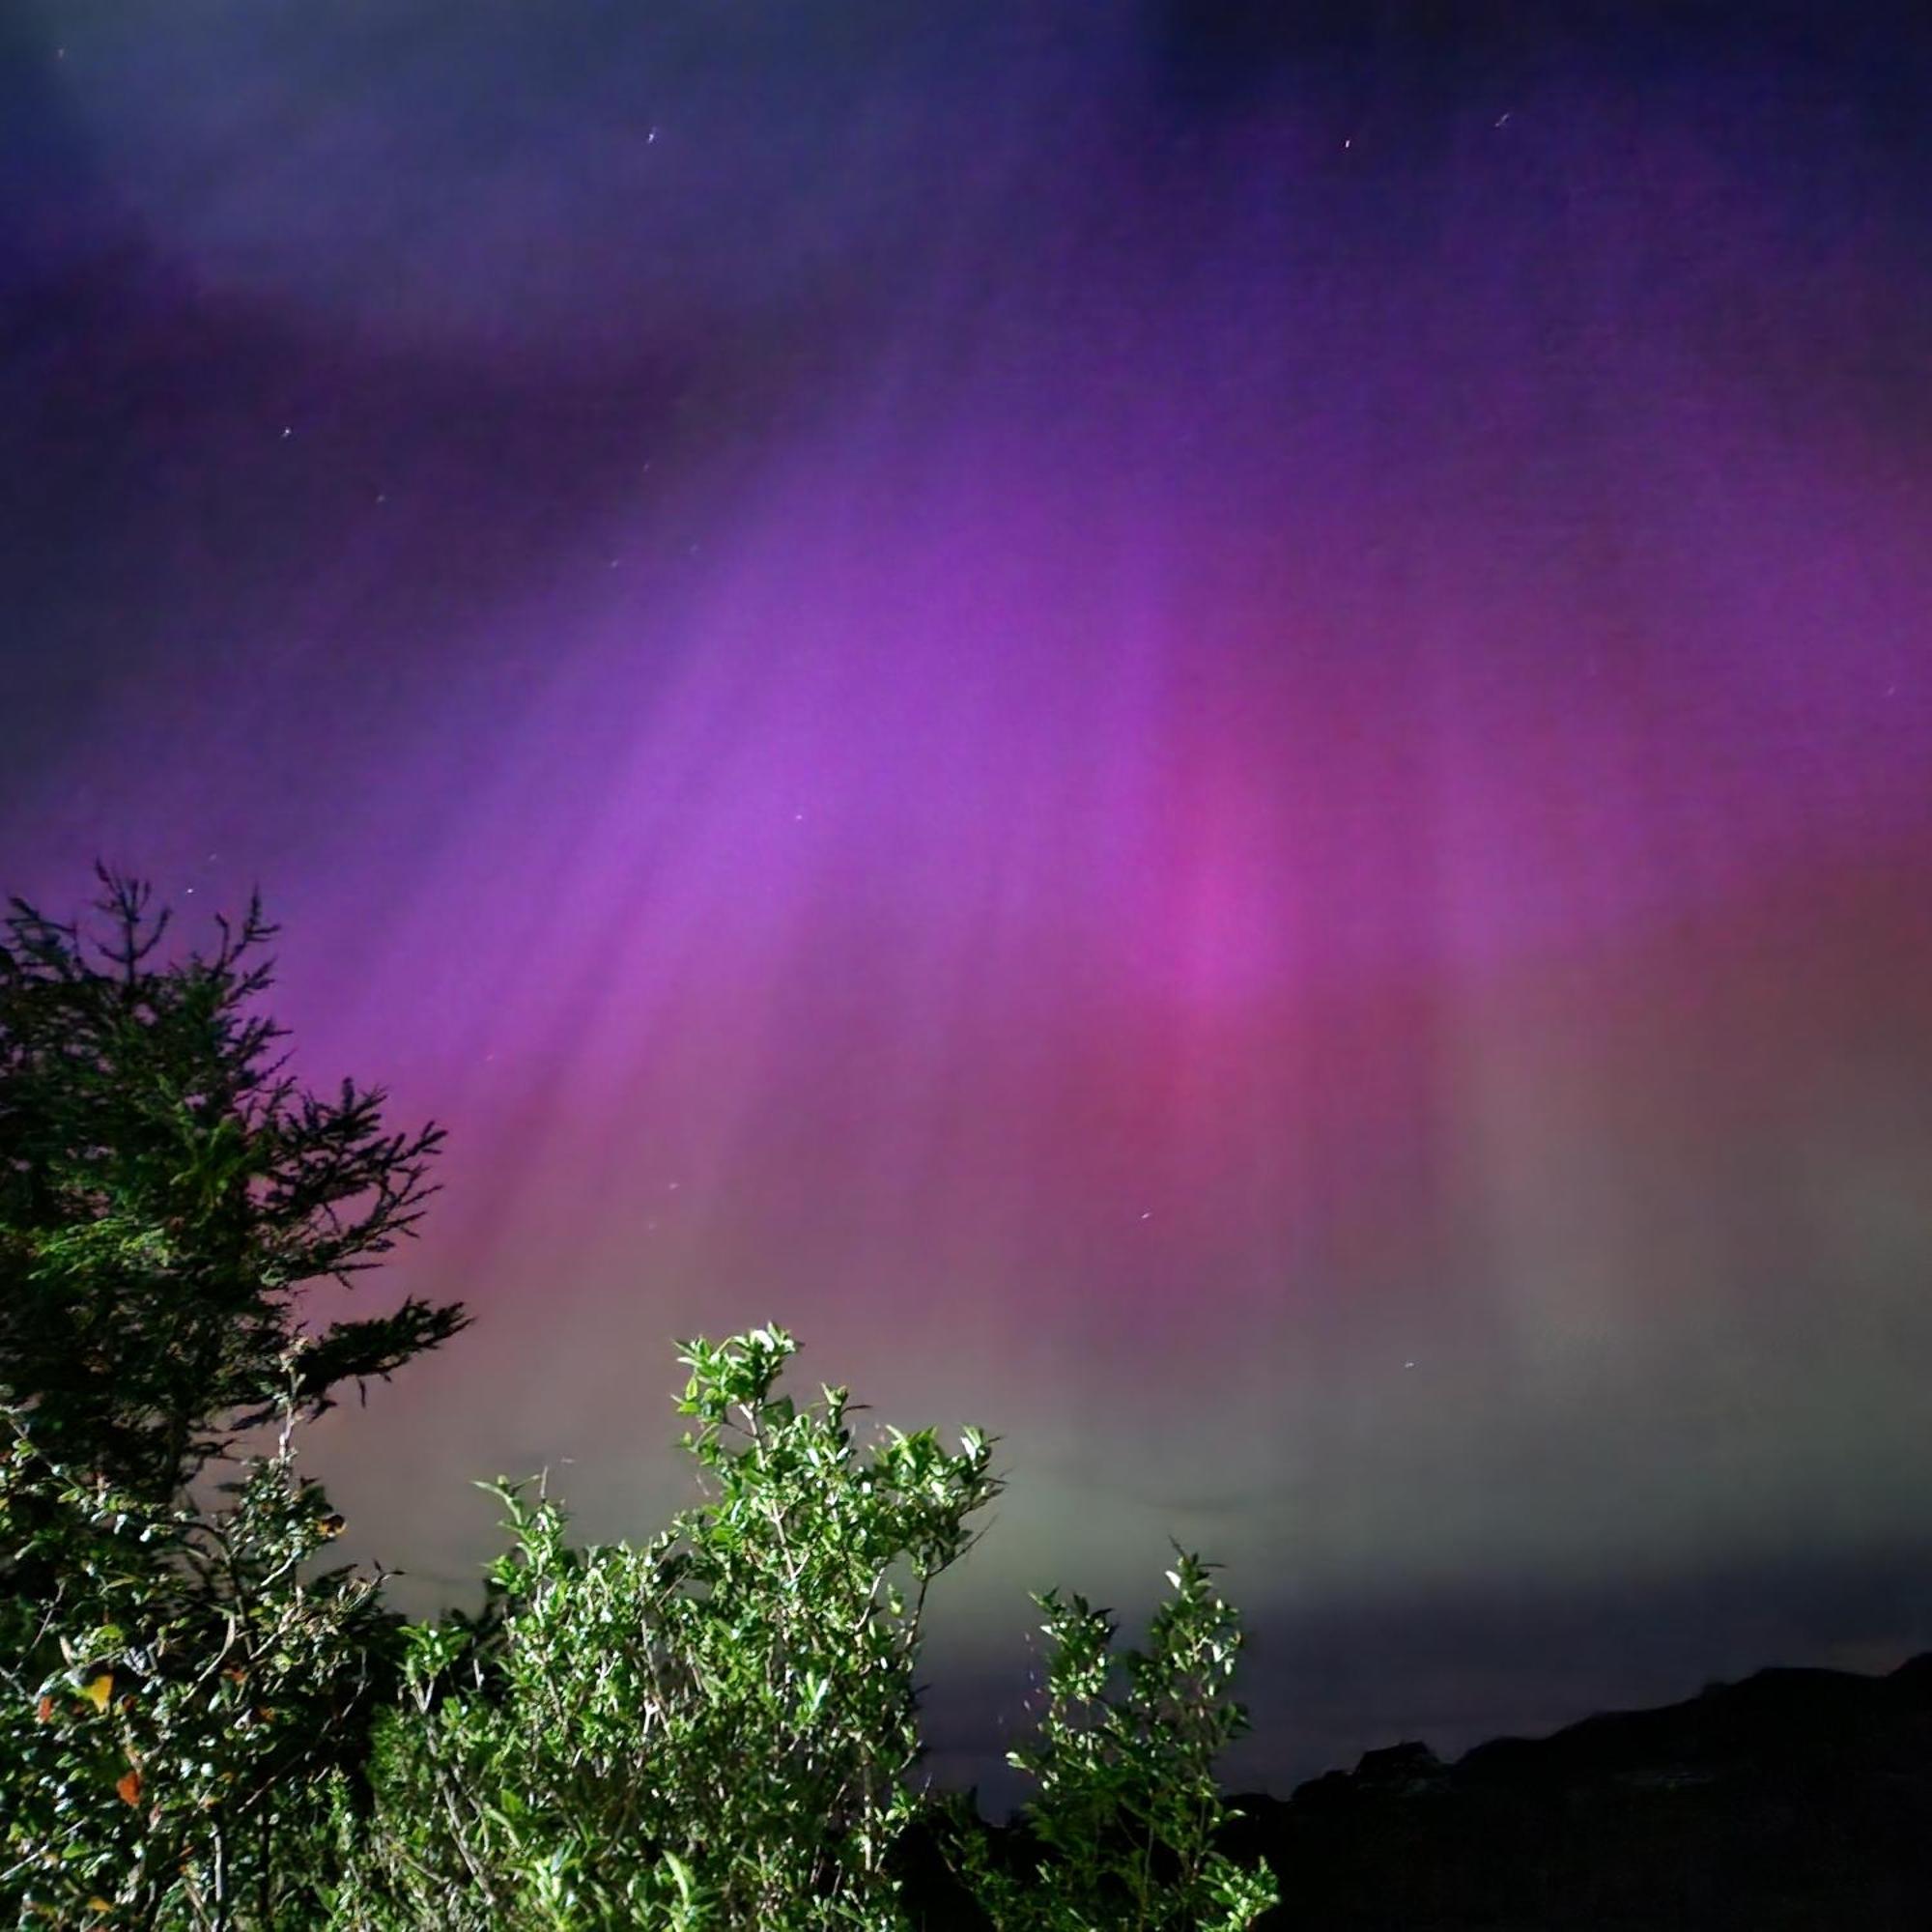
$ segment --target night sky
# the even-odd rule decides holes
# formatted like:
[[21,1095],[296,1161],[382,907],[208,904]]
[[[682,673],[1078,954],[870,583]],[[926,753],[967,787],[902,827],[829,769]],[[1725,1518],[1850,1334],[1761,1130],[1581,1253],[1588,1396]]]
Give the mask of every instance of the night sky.
[[929,0],[24,2],[0,27],[0,888],[78,912],[96,856],[150,876],[189,921],[266,892],[302,1072],[385,1083],[399,1125],[437,1117],[452,1137],[424,1237],[359,1294],[463,1296],[475,1329],[314,1431],[310,1460],[412,1609],[477,1601],[497,1508],[469,1479],[552,1466],[585,1536],[646,1538],[700,1495],[676,1413],[676,1338],[780,1321],[802,1342],[788,1390],[847,1382],[867,1423],[987,1427],[1010,1489],[928,1604],[929,1768],[1009,1803],[1040,1588],[1084,1592],[1141,1640],[1176,1539],[1209,1559],[1251,1634],[1237,1687],[1257,1728],[1221,1762],[1224,1788],[1275,1788],[1406,1736],[1450,1751],[1782,1662],[1881,1669],[1932,1643],[1932,30],[1918,8]]

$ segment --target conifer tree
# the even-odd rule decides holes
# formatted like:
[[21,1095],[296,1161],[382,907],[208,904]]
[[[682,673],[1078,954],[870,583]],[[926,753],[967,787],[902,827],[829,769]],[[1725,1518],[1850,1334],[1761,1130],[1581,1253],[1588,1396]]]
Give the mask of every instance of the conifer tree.
[[171,958],[161,952],[170,915],[151,912],[151,888],[99,867],[101,930],[91,934],[14,898],[0,935],[0,1400],[22,1416],[40,1453],[163,1507],[242,1433],[273,1417],[287,1391],[285,1359],[300,1338],[299,1412],[319,1414],[344,1386],[388,1374],[469,1325],[464,1307],[411,1298],[389,1313],[308,1331],[300,1320],[303,1292],[327,1280],[349,1284],[412,1231],[433,1187],[427,1178],[442,1130],[391,1133],[383,1124],[384,1092],[345,1082],[333,1099],[307,1093],[286,1069],[285,1030],[256,1009],[273,975],[264,949],[275,933],[255,896],[239,924],[217,919],[219,946]]
[[[161,1932],[287,1932],[315,1923],[313,1886],[327,1875],[326,1807],[343,1774],[359,1775],[372,1712],[392,1692],[399,1619],[381,1605],[380,1580],[312,1565],[343,1526],[319,1484],[298,1473],[292,1434],[352,1383],[383,1377],[469,1324],[463,1306],[411,1298],[387,1314],[314,1326],[302,1320],[305,1293],[323,1282],[352,1283],[415,1227],[441,1130],[385,1131],[383,1092],[346,1082],[333,1099],[307,1093],[287,1069],[286,1031],[258,1010],[272,975],[259,899],[211,952],[163,952],[169,921],[145,885],[101,870],[98,930],[61,923],[17,898],[0,926],[0,1917],[22,1922],[143,1924]],[[276,1451],[244,1458],[240,1436],[272,1422]],[[197,1476],[220,1467],[226,1504],[191,1494]]]

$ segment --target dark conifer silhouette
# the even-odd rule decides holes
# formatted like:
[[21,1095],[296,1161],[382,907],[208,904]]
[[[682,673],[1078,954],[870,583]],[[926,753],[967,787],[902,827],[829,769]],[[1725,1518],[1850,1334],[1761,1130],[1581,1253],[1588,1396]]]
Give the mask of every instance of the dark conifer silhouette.
[[[38,1451],[143,1498],[164,1504],[241,1434],[276,1412],[305,1290],[325,1280],[348,1283],[412,1231],[433,1187],[427,1176],[442,1131],[385,1132],[383,1091],[345,1083],[332,1100],[302,1090],[276,1050],[288,1032],[254,1009],[273,975],[264,949],[275,933],[255,896],[239,925],[218,919],[219,946],[170,959],[160,952],[170,915],[151,910],[151,888],[99,867],[101,931],[62,923],[15,897],[0,937],[0,1398],[24,1415]],[[383,1377],[469,1325],[463,1306],[409,1299],[388,1315],[335,1322],[309,1337],[299,1355],[298,1393],[304,1413],[320,1413],[344,1384]]]

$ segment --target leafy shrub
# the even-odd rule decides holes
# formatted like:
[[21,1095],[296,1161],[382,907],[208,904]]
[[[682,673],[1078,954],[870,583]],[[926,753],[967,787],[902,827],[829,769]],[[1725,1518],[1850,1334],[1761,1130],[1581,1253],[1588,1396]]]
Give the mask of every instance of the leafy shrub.
[[297,1475],[288,1410],[275,1453],[249,1461],[219,1509],[153,1503],[50,1461],[34,1444],[31,1416],[10,1407],[0,1469],[0,1530],[18,1555],[56,1579],[43,1594],[0,1596],[0,1901],[21,1924],[133,1926],[199,1932],[311,1926],[331,1788],[355,1756],[371,1705],[384,1691],[396,1620],[381,1609],[378,1583],[341,1569],[304,1579],[303,1569],[342,1527],[320,1486]]
[[[823,1387],[822,1416],[769,1394],[794,1341],[774,1327],[682,1354],[694,1372],[678,1408],[701,1422],[684,1440],[721,1486],[717,1502],[682,1516],[646,1548],[569,1547],[567,1512],[510,1484],[484,1485],[507,1505],[513,1548],[496,1563],[484,1617],[412,1628],[404,1704],[378,1723],[371,1819],[340,1818],[354,1877],[336,1895],[338,1919],[376,1928],[735,1928],[797,1932],[842,1926],[892,1932],[905,1924],[886,1854],[912,1818],[934,1814],[948,1858],[1003,1928],[1239,1932],[1277,1897],[1265,1868],[1243,1872],[1207,1849],[1224,1816],[1208,1767],[1247,1720],[1212,1693],[1232,1674],[1240,1640],[1235,1612],[1210,1595],[1198,1558],[1180,1556],[1176,1602],[1155,1616],[1153,1656],[1128,1658],[1132,1692],[1094,1729],[1075,1728],[1066,1700],[1100,1700],[1111,1627],[1077,1596],[1069,1612],[1050,1593],[1054,1700],[1040,1748],[1011,1758],[1044,1781],[1029,1822],[1050,1858],[1029,1882],[991,1869],[982,1828],[960,1798],[915,1796],[899,1781],[920,1757],[912,1672],[927,1583],[970,1547],[961,1520],[1004,1490],[987,1472],[989,1438],[968,1428],[958,1457],[893,1429],[864,1463],[853,1457],[845,1390]],[[747,1438],[735,1452],[720,1440],[728,1426]]]
[[1237,1613],[1210,1592],[1204,1564],[1176,1546],[1179,1569],[1166,1573],[1177,1596],[1153,1616],[1151,1653],[1127,1652],[1128,1694],[1119,1703],[1106,1696],[1114,1624],[1077,1594],[1065,1605],[1054,1589],[1032,1599],[1050,1615],[1041,1629],[1053,1640],[1039,1743],[1009,1752],[1008,1762],[1038,1778],[1041,1794],[1022,1809],[1027,1834],[1046,1852],[1030,1882],[993,1863],[978,1822],[956,1793],[940,1799],[942,1851],[1001,1932],[1238,1932],[1279,1900],[1267,1867],[1242,1869],[1209,1848],[1219,1826],[1242,1813],[1223,1807],[1209,1771],[1215,1755],[1249,1727],[1243,1708],[1216,1696],[1217,1686],[1232,1678],[1241,1641]]
[[340,1901],[369,1925],[516,1926],[720,1925],[793,1928],[899,1924],[886,1855],[917,1805],[900,1779],[920,1756],[912,1671],[926,1586],[970,1546],[961,1519],[998,1494],[986,1437],[968,1428],[959,1455],[946,1455],[929,1430],[908,1436],[895,1430],[862,1462],[853,1453],[845,1389],[823,1388],[822,1415],[769,1393],[794,1341],[776,1328],[687,1349],[693,1374],[678,1408],[700,1425],[682,1438],[720,1486],[716,1503],[682,1515],[646,1548],[569,1548],[565,1511],[508,1485],[487,1486],[507,1504],[514,1548],[492,1568],[493,1600],[481,1620],[411,1630],[405,1704],[381,1724],[372,1768],[375,1806],[356,1883]]

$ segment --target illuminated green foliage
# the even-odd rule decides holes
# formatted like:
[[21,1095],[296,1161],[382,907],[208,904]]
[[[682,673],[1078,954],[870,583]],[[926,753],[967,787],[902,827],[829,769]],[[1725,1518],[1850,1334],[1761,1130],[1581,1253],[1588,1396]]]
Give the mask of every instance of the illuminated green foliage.
[[[1056,1704],[1039,1749],[1012,1759],[1045,1780],[1034,1831],[1052,1855],[1029,1881],[991,1871],[980,1828],[958,1802],[913,1794],[902,1780],[920,1757],[912,1674],[927,1583],[970,1547],[962,1520],[1004,1489],[988,1472],[989,1437],[967,1428],[958,1455],[894,1429],[860,1461],[845,1423],[847,1391],[825,1386],[819,1414],[769,1393],[793,1340],[766,1327],[715,1346],[692,1342],[682,1411],[700,1420],[684,1437],[721,1492],[645,1547],[570,1548],[564,1510],[499,1483],[514,1546],[492,1569],[493,1600],[482,1620],[412,1629],[406,1701],[382,1720],[373,1772],[377,1806],[355,1880],[338,1897],[344,1920],[378,1927],[611,1928],[640,1924],[789,1932],[849,1926],[890,1932],[906,1924],[885,1854],[910,1820],[929,1809],[947,1830],[949,1856],[1001,1928],[1240,1932],[1276,1897],[1264,1871],[1241,1871],[1206,1849],[1224,1814],[1207,1774],[1210,1758],[1246,1721],[1211,1694],[1232,1673],[1239,1641],[1234,1612],[1210,1595],[1197,1558],[1181,1557],[1175,1603],[1155,1617],[1153,1657],[1129,1661],[1134,1689],[1098,1732],[1074,1731],[1059,1700],[1099,1696],[1108,1629],[1081,1603],[1057,1617]],[[1124,1861],[1108,1850],[1125,1826],[1138,1833]]]
[[314,1925],[313,1890],[334,1780],[357,1768],[372,1704],[383,1693],[396,1620],[381,1609],[377,1584],[344,1570],[303,1574],[342,1526],[319,1486],[298,1476],[291,1437],[300,1357],[293,1350],[282,1432],[273,1454],[247,1463],[219,1508],[153,1503],[39,1453],[17,1408],[0,1411],[0,1540],[51,1580],[41,1595],[0,1594],[0,1904],[22,1925],[290,1929]]
[[699,1422],[683,1439],[717,1485],[716,1500],[682,1514],[649,1547],[570,1548],[563,1509],[498,1483],[515,1544],[492,1569],[493,1600],[481,1624],[412,1630],[406,1704],[384,1722],[373,1768],[378,1813],[356,1915],[373,1924],[427,1925],[456,1889],[466,1897],[457,1926],[610,1926],[650,1923],[789,1928],[898,1925],[886,1855],[917,1805],[902,1778],[920,1756],[912,1675],[925,1588],[971,1545],[961,1520],[997,1494],[986,1437],[966,1430],[958,1455],[945,1453],[930,1431],[890,1438],[856,1456],[841,1388],[803,1412],[769,1391],[794,1341],[771,1327],[714,1346],[698,1339],[682,1358],[694,1371],[678,1409]]
[[1108,1697],[1114,1623],[1076,1594],[1066,1605],[1053,1589],[1032,1600],[1050,1614],[1041,1629],[1054,1642],[1047,1672],[1049,1695],[1037,1744],[1009,1753],[1009,1762],[1039,1780],[1040,1794],[1021,1813],[1032,1838],[1048,1853],[1027,1880],[994,1866],[976,1820],[954,1796],[942,1801],[948,1857],[1001,1932],[1240,1932],[1280,1896],[1267,1868],[1242,1869],[1209,1848],[1222,1823],[1243,1815],[1223,1805],[1209,1772],[1216,1754],[1249,1728],[1244,1710],[1217,1693],[1233,1676],[1241,1640],[1237,1613],[1210,1591],[1204,1563],[1176,1547],[1179,1568],[1165,1573],[1176,1594],[1152,1618],[1151,1653],[1127,1652],[1125,1697]]

